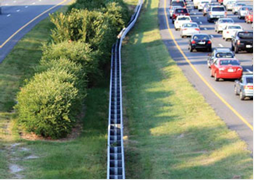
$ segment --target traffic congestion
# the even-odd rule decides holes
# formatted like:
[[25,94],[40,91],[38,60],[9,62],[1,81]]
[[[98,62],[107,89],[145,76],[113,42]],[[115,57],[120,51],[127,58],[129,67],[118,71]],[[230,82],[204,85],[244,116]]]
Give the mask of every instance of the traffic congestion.
[[[188,41],[184,41],[190,53],[201,53],[208,52],[207,57],[207,70],[210,71],[210,77],[217,81],[232,80],[232,89],[234,89],[234,94],[239,97],[240,100],[253,100],[253,63],[244,66],[240,65],[247,60],[245,60],[247,57],[249,62],[253,52],[253,32],[252,28],[253,18],[253,10],[252,6],[235,0],[219,0],[215,1],[209,0],[170,0],[169,11],[169,18],[170,18],[175,30],[180,32],[180,37],[185,38],[189,37]],[[224,44],[213,43],[215,37],[216,35],[216,40],[220,38],[226,43]],[[202,20],[207,22],[209,26],[205,26],[200,19],[199,12],[202,12]],[[216,31],[215,34],[206,33],[208,29]],[[242,58],[241,54],[245,55],[243,59]],[[245,23],[244,28],[242,23]],[[235,57],[237,53],[239,56]],[[210,24],[214,24],[211,27]]]

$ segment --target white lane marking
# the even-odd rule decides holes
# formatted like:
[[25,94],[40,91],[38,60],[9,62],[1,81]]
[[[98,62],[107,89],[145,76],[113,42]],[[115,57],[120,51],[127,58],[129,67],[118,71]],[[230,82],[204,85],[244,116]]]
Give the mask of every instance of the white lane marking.
[[221,47],[223,47],[223,45],[221,44],[218,45]]
[[13,1],[13,3],[16,3],[16,1]]
[[36,2],[32,3],[34,6],[35,3]]
[[8,14],[7,17],[11,16],[11,14]]
[[207,28],[204,28],[204,30],[207,30]]
[[202,24],[202,22],[199,23]]
[[17,12],[20,12],[20,10],[17,10]]
[[245,69],[249,72],[251,73],[253,72],[248,69]]
[[8,4],[4,4],[7,6],[8,6]]
[[215,36],[211,35],[212,38]]
[[199,19],[199,17],[195,17],[198,19]]
[[28,8],[28,6],[25,6],[25,8]]
[[196,12],[194,12],[194,15],[196,15]]

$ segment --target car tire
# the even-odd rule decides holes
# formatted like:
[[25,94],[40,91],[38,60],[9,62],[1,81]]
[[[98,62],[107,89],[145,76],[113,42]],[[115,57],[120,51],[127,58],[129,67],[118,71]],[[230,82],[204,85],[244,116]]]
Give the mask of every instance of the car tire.
[[216,72],[214,76],[215,81],[219,81],[219,77],[218,79],[217,74]]
[[240,100],[244,100],[245,98],[245,97],[242,92],[241,90],[240,93]]
[[238,54],[239,51],[237,47],[235,47],[234,50],[235,54]]
[[174,24],[174,20],[172,18],[172,24]]
[[207,48],[208,53],[209,52],[212,52],[212,48]]
[[193,48],[190,47],[190,52],[193,52]]
[[234,51],[234,49],[235,49],[233,45],[231,43],[231,50]]
[[237,92],[237,87],[235,85],[234,89],[234,93],[235,95],[239,95],[238,90]]
[[212,68],[210,71],[210,77],[214,77],[212,73]]
[[172,19],[171,15],[170,18],[171,19]]

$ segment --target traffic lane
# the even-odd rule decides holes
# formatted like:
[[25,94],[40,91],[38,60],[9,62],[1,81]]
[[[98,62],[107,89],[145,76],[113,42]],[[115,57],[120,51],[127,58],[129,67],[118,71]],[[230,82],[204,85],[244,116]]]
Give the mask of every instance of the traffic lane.
[[[212,106],[219,117],[227,124],[229,128],[236,131],[244,141],[246,141],[248,145],[248,149],[252,151],[253,149],[253,141],[252,130],[245,124],[225,105],[197,75],[184,59],[182,55],[177,48],[174,43],[167,29],[166,20],[164,13],[164,0],[161,0],[160,3],[159,14],[160,30],[161,36],[171,56],[176,62],[192,85],[202,94],[208,103]],[[201,58],[203,53],[196,53],[196,56],[189,56],[192,54],[185,54],[188,58],[192,59],[192,63],[200,66],[204,65],[200,69],[207,73],[206,59]],[[179,33],[178,36],[174,35],[179,43],[185,44],[184,41],[188,39],[181,39]],[[180,32],[174,32],[171,22],[169,22],[173,34]],[[185,48],[184,53],[188,52]],[[210,81],[213,82],[215,81]]]
[[[171,29],[176,41],[181,48],[185,54],[195,67],[201,74],[224,99],[235,109],[251,124],[253,124],[253,107],[252,100],[248,100],[242,101],[238,97],[234,95],[234,81],[230,80],[224,80],[224,82],[215,82],[213,78],[210,77],[210,69],[208,69],[206,64],[207,56],[209,52],[189,52],[188,47],[189,39],[184,39],[180,38],[180,31],[175,31],[172,23],[170,23]],[[222,34],[217,34],[219,35],[212,39],[213,48],[216,47],[221,47],[220,45],[224,45],[223,47],[231,47],[231,43],[226,41],[222,39]],[[252,58],[252,53],[245,53],[241,54],[237,54],[237,57],[240,61],[242,65],[251,65],[252,61],[251,56]],[[211,24],[206,21],[206,17],[201,16],[197,11],[195,17],[192,16],[193,21],[198,23],[202,22],[202,29],[203,29],[207,26]],[[214,28],[205,28],[209,30],[200,30],[202,34],[203,33],[211,34],[215,33]],[[198,15],[200,17],[197,19]],[[214,26],[214,24],[211,25]]]
[[[25,27],[20,31],[3,46],[0,49],[0,63],[1,63],[11,50],[20,39],[27,33],[39,22],[47,17],[49,13],[53,13],[54,12],[62,6],[70,2],[72,0],[66,0],[68,1],[64,1],[64,3],[52,9],[46,13],[42,15],[36,19],[28,25]],[[56,4],[63,1],[58,0],[57,3],[55,0],[54,3]],[[2,27],[1,23],[3,22],[1,20],[0,22],[0,27]],[[48,4],[52,4],[54,2],[48,2]],[[44,4],[45,3],[47,2],[43,0]],[[29,3],[31,3],[30,0]],[[1,14],[0,17],[2,17]],[[50,0],[46,0],[48,1]],[[52,7],[54,7],[53,5]]]
[[[64,0],[56,0],[54,5],[53,3],[48,0],[39,1],[38,0],[37,5],[31,5],[36,2],[30,0],[30,1],[26,3],[29,8],[25,8],[26,6],[24,5],[16,6],[4,6],[2,12],[3,10],[3,14],[0,17],[0,34],[1,32],[0,41],[0,45],[2,45],[10,36],[27,23],[40,14],[50,8],[59,3],[63,1]],[[19,3],[14,3],[17,4]],[[21,11],[16,11],[19,10]]]

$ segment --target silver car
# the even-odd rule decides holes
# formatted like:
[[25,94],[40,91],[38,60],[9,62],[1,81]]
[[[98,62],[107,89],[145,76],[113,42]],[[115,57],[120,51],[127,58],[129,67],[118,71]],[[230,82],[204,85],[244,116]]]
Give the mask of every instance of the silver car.
[[246,6],[246,4],[242,3],[239,2],[238,4],[238,2],[234,4],[232,10],[233,15],[234,14],[237,14],[240,8],[244,6]]
[[183,37],[192,36],[194,34],[198,34],[200,33],[200,29],[199,25],[195,22],[189,22],[191,23],[186,23],[182,24],[180,31],[180,35],[183,39]]
[[220,18],[215,24],[215,32],[218,32],[219,33],[223,31],[227,25],[232,24],[234,24],[234,22],[232,18]]
[[205,5],[210,3],[208,2],[210,1],[201,1],[198,5],[198,11],[202,11]]
[[239,7],[238,14],[238,18],[241,19],[245,18],[245,17],[248,13],[248,11],[252,11],[254,9],[250,6],[244,6],[240,8]]
[[220,4],[216,2],[212,2],[214,3],[206,4],[204,5],[203,10],[203,16],[206,16],[208,9],[213,6],[219,6]]
[[183,8],[180,6],[172,6],[172,7],[169,11],[169,15],[171,20],[175,9],[178,8]]
[[236,2],[237,1],[228,1],[228,3],[226,5],[226,9],[227,11],[231,10],[232,12],[233,7]]
[[236,80],[235,82],[234,89],[235,95],[240,95],[240,99],[243,100],[246,98],[244,97],[251,97],[249,98],[253,99],[253,74],[246,75],[244,74],[240,80]]
[[207,21],[210,22],[214,20],[216,20],[220,18],[224,18],[227,17],[227,13],[224,7],[225,6],[213,6],[209,8],[207,14]]

